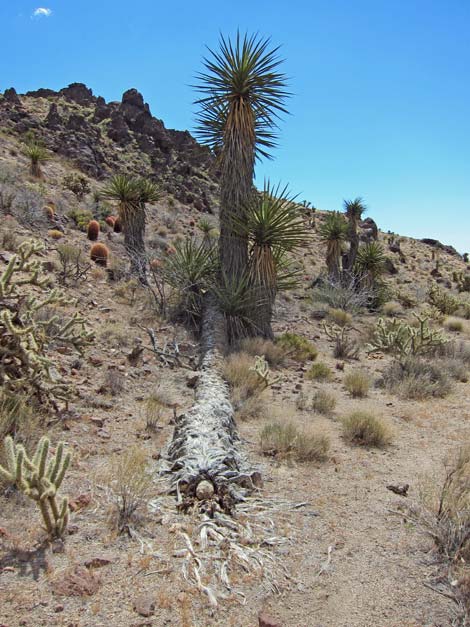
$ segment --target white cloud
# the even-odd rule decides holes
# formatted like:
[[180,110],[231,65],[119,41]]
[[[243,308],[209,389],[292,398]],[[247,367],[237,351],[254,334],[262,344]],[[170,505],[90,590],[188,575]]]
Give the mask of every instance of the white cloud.
[[50,17],[52,14],[52,9],[48,8],[39,7],[34,10],[32,17]]

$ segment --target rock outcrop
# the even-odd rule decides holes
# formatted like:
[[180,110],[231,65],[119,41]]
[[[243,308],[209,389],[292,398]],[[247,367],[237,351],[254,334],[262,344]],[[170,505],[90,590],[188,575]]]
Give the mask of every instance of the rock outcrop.
[[191,204],[201,212],[212,212],[216,206],[218,187],[217,174],[214,169],[214,158],[209,149],[200,145],[189,132],[167,129],[163,121],[153,116],[141,93],[133,87],[124,93],[120,102],[107,102],[100,96],[95,96],[90,88],[81,83],[74,83],[58,91],[42,88],[19,96],[14,88],[6,89],[0,100],[0,125],[19,135],[32,130],[48,149],[73,161],[78,168],[94,178],[103,179],[117,172],[127,172],[149,177],[159,182],[165,191],[184,203]]

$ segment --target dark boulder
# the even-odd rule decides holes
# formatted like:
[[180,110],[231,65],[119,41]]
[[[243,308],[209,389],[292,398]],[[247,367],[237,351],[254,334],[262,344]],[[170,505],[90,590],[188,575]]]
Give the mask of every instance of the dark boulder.
[[81,83],[72,83],[67,87],[60,90],[59,94],[66,98],[68,100],[76,103],[80,105],[89,105],[95,103],[96,99],[93,95],[92,89],[87,88],[85,84]]
[[384,261],[384,268],[385,272],[391,275],[395,275],[398,274],[398,270],[395,265],[393,261],[388,257],[386,257]]
[[125,145],[129,143],[132,139],[127,124],[122,114],[120,110],[112,112],[111,121],[107,132],[108,136],[114,141],[120,145]]
[[35,98],[45,98],[56,97],[59,93],[51,89],[41,88],[40,89],[26,92],[25,96]]
[[4,99],[9,103],[13,104],[14,105],[21,106],[21,101],[15,89],[16,88],[11,87],[11,88],[6,89],[3,94]]
[[45,125],[50,129],[54,129],[63,126],[64,122],[60,115],[58,111],[57,104],[55,103],[51,103],[48,113],[44,121]]
[[371,218],[369,217],[360,222],[360,228],[361,230],[360,239],[367,242],[374,241],[378,240],[378,228],[376,222]]
[[443,251],[451,255],[460,257],[460,255],[455,248],[449,245],[444,245],[439,241],[435,239],[429,238],[422,238],[420,241],[425,244]]

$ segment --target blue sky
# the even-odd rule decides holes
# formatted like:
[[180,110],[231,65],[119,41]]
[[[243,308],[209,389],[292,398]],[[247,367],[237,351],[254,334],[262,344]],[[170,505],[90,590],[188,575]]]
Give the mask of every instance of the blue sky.
[[238,28],[271,36],[274,44],[281,44],[285,71],[291,78],[290,115],[282,121],[279,144],[272,160],[257,167],[257,181],[261,186],[264,176],[290,184],[292,191],[323,209],[341,209],[343,199],[362,195],[380,228],[418,237],[434,237],[456,246],[461,252],[470,250],[470,4],[469,0],[343,0],[277,1],[197,2],[142,0],[131,2],[104,0],[40,0],[41,5],[27,0],[1,0],[0,9],[2,36],[0,43],[0,90],[13,85],[21,92],[42,87],[58,89],[74,81],[84,82],[108,100],[119,100],[124,90],[134,86],[142,92],[152,111],[168,128],[194,129],[193,83],[206,47],[217,47],[218,34],[233,35]]

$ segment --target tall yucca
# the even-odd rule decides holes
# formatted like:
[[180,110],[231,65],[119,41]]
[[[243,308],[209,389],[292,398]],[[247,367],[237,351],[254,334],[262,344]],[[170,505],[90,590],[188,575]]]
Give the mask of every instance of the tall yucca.
[[124,235],[124,243],[131,260],[131,270],[139,276],[141,280],[145,282],[146,266],[145,243],[144,244],[146,217],[146,203],[156,202],[159,197],[159,191],[156,184],[148,180],[135,178],[124,174],[112,177],[108,183],[100,192],[102,198],[118,201],[118,212],[121,222]]
[[220,237],[219,242],[222,271],[229,280],[241,276],[245,270],[248,260],[248,247],[247,236],[234,231],[232,216],[243,220],[246,203],[253,192],[254,161],[262,156],[269,157],[269,151],[275,144],[278,116],[286,111],[284,103],[287,96],[285,75],[277,71],[281,61],[278,57],[278,47],[272,48],[270,39],[264,39],[255,34],[241,36],[238,32],[234,42],[221,36],[218,51],[209,50],[209,57],[204,59],[205,71],[198,74],[196,88],[203,96],[195,102],[199,105],[198,120],[198,134],[200,139],[214,150],[218,157],[221,174],[220,225]]
[[371,242],[360,247],[357,254],[355,268],[356,272],[362,277],[362,282],[371,287],[375,284],[378,278],[384,273],[385,265],[385,254],[382,246],[377,242]]
[[305,245],[309,238],[311,231],[306,225],[294,202],[294,198],[289,192],[288,187],[273,186],[267,181],[262,192],[253,195],[247,205],[244,221],[239,221],[236,231],[246,235],[249,242],[249,274],[257,299],[255,317],[257,322],[256,326],[260,334],[267,338],[272,338],[273,334],[271,326],[273,309],[276,295],[280,287],[279,279],[280,273],[285,275],[285,253],[292,252]]
[[345,200],[343,204],[345,213],[348,223],[348,232],[347,237],[350,247],[345,259],[344,270],[352,271],[354,267],[359,246],[359,241],[358,226],[363,214],[366,210],[366,207],[361,197],[358,197],[353,200]]
[[26,156],[30,159],[30,174],[35,178],[40,179],[44,178],[42,170],[41,165],[50,159],[50,155],[46,148],[40,144],[34,141],[27,143],[24,148],[24,152]]
[[319,233],[322,240],[327,245],[326,260],[329,275],[333,278],[339,279],[341,255],[345,239],[347,234],[348,226],[344,217],[340,212],[331,212],[326,218],[320,228]]

